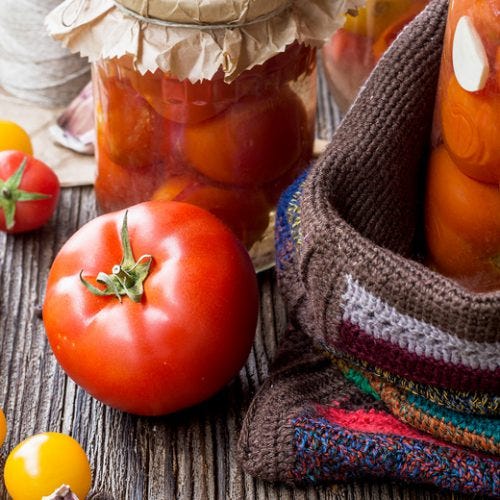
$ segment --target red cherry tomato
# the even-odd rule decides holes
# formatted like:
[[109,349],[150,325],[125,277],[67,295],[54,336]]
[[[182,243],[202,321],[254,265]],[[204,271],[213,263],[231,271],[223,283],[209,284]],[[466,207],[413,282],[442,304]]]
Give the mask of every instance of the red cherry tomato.
[[334,64],[347,67],[352,64],[366,68],[368,71],[374,66],[375,62],[372,52],[372,39],[368,36],[351,32],[343,28],[341,28],[334,33],[329,43],[325,45],[324,49],[327,61],[331,60]]
[[174,157],[166,154],[162,160],[144,167],[139,170],[117,164],[110,159],[105,149],[100,146],[98,157],[98,170],[94,188],[99,209],[103,212],[115,211],[142,202],[149,200],[163,179],[163,170],[174,171],[176,165]]
[[56,207],[60,190],[58,178],[52,170],[42,162],[24,153],[17,151],[2,151],[0,155],[0,230],[10,233],[17,233],[29,231],[41,227],[50,219]]
[[248,356],[254,336],[258,312],[258,292],[256,278],[250,258],[241,244],[224,224],[205,210],[186,203],[151,201],[131,207],[128,211],[128,224],[124,223],[125,211],[107,214],[92,220],[71,237],[58,254],[49,273],[43,315],[47,335],[55,356],[68,375],[96,398],[113,407],[136,414],[155,415],[170,413],[203,401],[222,388],[240,369]]
[[307,134],[307,116],[303,105],[299,98],[286,87],[267,96],[251,96],[242,99],[220,115],[208,121],[185,128],[183,149],[186,161],[198,171],[214,181],[241,186],[250,185],[259,186],[280,176],[292,166],[301,155],[304,144],[304,138]]
[[144,75],[134,75],[131,79],[136,90],[143,96],[156,112],[170,121],[183,124],[195,124],[210,118],[225,110],[228,106],[237,101],[241,88],[240,81],[236,84],[226,84],[221,75],[213,79],[192,83],[188,80],[180,81],[165,74],[161,70],[157,70],[154,74],[149,72]]
[[429,160],[426,199],[426,238],[429,256],[429,263],[441,273],[458,281],[468,288],[478,291],[492,291],[500,288],[500,207],[500,186],[476,181],[463,173],[454,162],[443,145],[432,152]]
[[429,0],[416,0],[405,6],[404,12],[402,12],[382,31],[373,44],[373,53],[377,61],[393,42],[405,26],[411,22],[413,18],[423,10]]

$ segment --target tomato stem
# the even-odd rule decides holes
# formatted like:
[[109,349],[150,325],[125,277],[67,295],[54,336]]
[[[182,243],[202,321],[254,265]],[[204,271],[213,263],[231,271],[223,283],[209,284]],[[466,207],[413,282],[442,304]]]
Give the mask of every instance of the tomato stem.
[[80,279],[83,285],[93,294],[99,296],[116,296],[121,303],[123,294],[135,302],[140,302],[144,291],[143,284],[148,275],[153,258],[151,255],[142,255],[136,262],[131,248],[127,222],[127,216],[128,212],[126,210],[121,230],[121,242],[123,253],[121,263],[113,266],[110,275],[100,271],[95,279],[99,283],[105,285],[104,289],[97,288],[83,278],[83,269],[80,273]]
[[15,215],[17,202],[38,200],[43,199],[50,198],[52,195],[26,191],[19,189],[27,163],[28,157],[25,156],[16,171],[5,181],[0,180],[0,207],[4,212],[6,227],[9,230],[13,228],[15,224]]

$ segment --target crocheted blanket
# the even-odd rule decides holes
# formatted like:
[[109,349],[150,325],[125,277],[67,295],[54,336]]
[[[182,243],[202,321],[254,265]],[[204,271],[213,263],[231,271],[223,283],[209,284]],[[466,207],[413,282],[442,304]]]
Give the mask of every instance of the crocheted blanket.
[[500,293],[472,294],[418,262],[422,245],[421,217],[427,143],[429,139],[447,6],[445,0],[434,0],[402,33],[377,66],[321,159],[282,196],[277,216],[276,235],[278,281],[288,309],[290,326],[272,373],[255,398],[244,421],[239,444],[239,458],[245,470],[264,479],[298,483],[378,477],[432,485],[452,491],[500,497]]

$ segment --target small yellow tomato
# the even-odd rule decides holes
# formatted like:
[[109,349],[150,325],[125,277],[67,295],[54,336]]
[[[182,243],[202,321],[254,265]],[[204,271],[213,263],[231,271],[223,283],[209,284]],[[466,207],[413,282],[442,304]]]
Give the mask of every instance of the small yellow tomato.
[[4,412],[0,408],[0,446],[2,445],[5,439],[6,434],[7,426],[6,420]]
[[14,122],[0,120],[0,151],[9,150],[16,150],[31,155],[33,154],[31,139],[25,130]]
[[52,432],[46,432],[29,437],[14,448],[6,460],[4,471],[4,479],[7,490],[13,500],[39,500],[43,496],[48,496],[63,484],[68,485],[78,498],[82,500],[87,496],[91,483],[91,470],[86,454],[78,442],[69,436],[64,434]]

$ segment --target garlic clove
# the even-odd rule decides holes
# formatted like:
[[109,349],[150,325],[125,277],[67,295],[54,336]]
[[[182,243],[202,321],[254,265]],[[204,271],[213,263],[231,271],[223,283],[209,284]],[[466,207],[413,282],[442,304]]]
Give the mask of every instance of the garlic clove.
[[49,496],[43,496],[41,500],[79,500],[77,496],[72,492],[69,486],[63,484],[58,488]]
[[474,26],[472,19],[468,16],[462,16],[458,21],[454,35],[452,53],[453,69],[458,82],[463,89],[472,92],[478,91],[484,88],[489,74],[489,66],[486,52],[479,34]]

